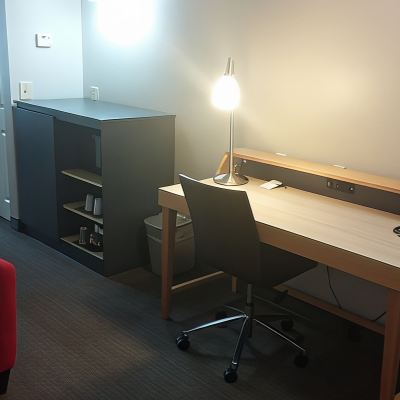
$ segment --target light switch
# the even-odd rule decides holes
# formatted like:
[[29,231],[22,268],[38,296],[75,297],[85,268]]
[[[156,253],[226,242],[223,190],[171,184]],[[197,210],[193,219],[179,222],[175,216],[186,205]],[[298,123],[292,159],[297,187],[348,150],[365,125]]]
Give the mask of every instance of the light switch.
[[52,45],[52,36],[49,34],[42,33],[38,33],[35,35],[36,39],[36,47],[45,48],[50,48]]
[[24,81],[20,81],[19,84],[19,94],[20,100],[29,100],[33,98],[33,84],[32,82]]

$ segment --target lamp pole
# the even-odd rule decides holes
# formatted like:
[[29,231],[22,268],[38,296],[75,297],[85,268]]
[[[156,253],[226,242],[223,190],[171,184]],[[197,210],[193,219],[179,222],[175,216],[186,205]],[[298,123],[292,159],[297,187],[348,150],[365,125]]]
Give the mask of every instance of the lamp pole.
[[[221,174],[214,177],[214,182],[222,185],[233,186],[246,184],[248,182],[248,178],[235,172],[234,167],[233,157],[234,145],[234,109],[236,105],[230,108],[230,134],[229,157],[229,168],[228,173]],[[239,89],[236,82],[233,77],[234,73],[234,64],[233,60],[229,56],[228,61],[224,75],[232,78],[239,92]],[[227,97],[232,93],[226,93]]]
[[229,172],[232,174],[234,171],[233,157],[234,141],[234,111],[232,110],[230,114],[230,138],[229,157]]

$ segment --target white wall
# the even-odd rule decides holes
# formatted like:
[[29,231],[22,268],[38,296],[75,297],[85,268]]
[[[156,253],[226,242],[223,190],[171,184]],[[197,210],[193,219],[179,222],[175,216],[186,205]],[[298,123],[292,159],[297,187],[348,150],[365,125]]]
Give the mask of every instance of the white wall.
[[[6,8],[9,54],[11,90],[13,100],[18,98],[18,81],[32,81],[34,85],[34,99],[48,98],[82,97],[82,40],[81,17],[81,0],[36,0],[32,1],[20,0],[6,0]],[[54,44],[50,49],[35,47],[35,33],[49,33],[53,35]]]
[[[242,90],[242,104],[237,113],[237,145],[263,150],[283,152],[295,157],[331,164],[342,164],[354,169],[400,178],[398,155],[400,144],[400,114],[398,110],[400,102],[400,2],[393,0],[246,0],[155,0],[158,8],[155,29],[143,42],[130,47],[119,47],[100,35],[96,26],[95,3],[82,0],[84,81],[84,93],[88,96],[90,84],[100,86],[100,99],[158,109],[176,113],[176,172],[185,172],[198,178],[210,176],[217,166],[222,154],[228,147],[228,117],[210,106],[211,85],[223,71],[228,55],[236,59],[236,75]],[[373,318],[385,307],[383,290],[334,270],[332,274],[333,284],[345,307]],[[334,301],[330,294],[325,271],[321,267],[305,279],[299,279],[296,284],[323,298]]]
[[242,145],[284,152],[296,157],[332,164],[342,164],[352,168],[400,179],[400,170],[397,156],[400,145],[400,114],[398,110],[400,102],[400,48],[398,39],[400,35],[400,2],[396,0],[291,0],[277,1],[253,0],[248,2],[249,10],[246,31],[246,58],[249,68],[243,78],[244,103],[246,122],[240,136]]
[[157,8],[155,28],[151,35],[142,42],[130,47],[119,47],[99,34],[96,23],[96,4],[82,0],[84,71],[84,94],[88,96],[89,85],[98,85],[100,89],[100,97],[104,100],[162,110],[176,114],[176,172],[185,172],[200,177],[209,176],[217,166],[218,162],[228,145],[229,124],[228,115],[214,109],[210,103],[210,94],[213,83],[224,71],[227,57],[231,55],[237,59],[237,70],[239,78],[243,75],[245,62],[241,55],[243,48],[240,32],[242,28],[240,24],[243,0],[206,0],[202,1],[188,0],[156,0]]
[[[7,76],[7,97],[9,101],[6,105],[7,117],[8,160],[11,208],[11,217],[18,219],[18,202],[13,127],[11,113],[11,99],[18,99],[19,93],[18,85],[19,81],[32,81],[34,86],[33,95],[35,99],[47,98],[82,97],[82,83],[83,79],[82,60],[82,41],[81,0],[1,0],[6,12],[5,17],[7,32],[1,35],[2,41],[8,35],[8,48],[2,49],[2,70]],[[53,47],[48,49],[35,47],[35,33],[52,33],[54,40]]]
[[156,0],[158,15],[153,34],[141,43],[130,47],[119,47],[103,38],[96,29],[95,3],[83,1],[84,91],[88,96],[88,85],[99,84],[102,99],[165,110],[177,113],[177,148],[176,169],[200,176],[210,176],[227,144],[227,117],[211,107],[209,100],[212,83],[224,69],[227,56],[232,55],[236,60],[237,77],[242,89],[242,105],[237,114],[237,144],[253,148],[284,152],[296,157],[327,163],[345,164],[349,167],[400,178],[397,155],[400,142],[397,130],[400,122],[397,106],[400,102],[400,54],[398,40],[400,33],[400,3],[395,0],[287,0],[283,1],[261,0]]

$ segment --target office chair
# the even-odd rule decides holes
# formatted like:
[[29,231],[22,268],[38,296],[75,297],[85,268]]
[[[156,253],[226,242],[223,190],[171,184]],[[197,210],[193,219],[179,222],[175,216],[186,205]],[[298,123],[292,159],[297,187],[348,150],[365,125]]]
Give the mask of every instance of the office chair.
[[306,350],[297,343],[285,333],[277,329],[268,322],[281,321],[282,330],[290,330],[293,324],[289,316],[281,314],[258,316],[254,315],[253,296],[253,285],[271,288],[315,267],[318,263],[272,246],[260,243],[253,214],[245,191],[234,190],[207,185],[183,175],[179,175],[192,220],[194,233],[196,262],[205,265],[221,270],[238,278],[247,284],[247,291],[245,312],[232,307],[225,306],[239,314],[232,316],[218,319],[181,332],[175,341],[180,350],[187,350],[190,345],[189,335],[203,329],[227,324],[236,321],[242,321],[240,332],[230,365],[224,372],[225,381],[231,383],[237,381],[237,372],[243,347],[247,338],[251,337],[253,322],[282,338],[298,351],[294,361],[297,366],[304,367],[308,361]]

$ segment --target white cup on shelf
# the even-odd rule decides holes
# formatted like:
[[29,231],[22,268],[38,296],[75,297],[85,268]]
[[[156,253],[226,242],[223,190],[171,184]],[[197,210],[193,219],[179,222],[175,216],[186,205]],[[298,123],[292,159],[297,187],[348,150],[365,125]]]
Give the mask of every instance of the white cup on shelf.
[[82,226],[80,227],[79,238],[79,244],[84,246],[87,245],[88,235],[88,228],[86,226]]
[[87,194],[86,197],[84,210],[87,212],[93,212],[94,200],[94,195],[92,194]]
[[96,224],[94,226],[94,232],[99,234],[102,235],[103,235],[103,229],[100,225]]
[[99,216],[102,215],[102,198],[98,197],[100,198],[95,198],[94,201],[93,213],[95,216]]

